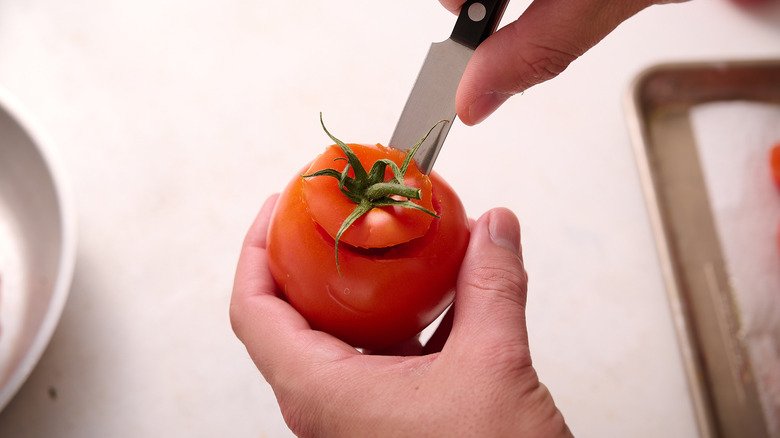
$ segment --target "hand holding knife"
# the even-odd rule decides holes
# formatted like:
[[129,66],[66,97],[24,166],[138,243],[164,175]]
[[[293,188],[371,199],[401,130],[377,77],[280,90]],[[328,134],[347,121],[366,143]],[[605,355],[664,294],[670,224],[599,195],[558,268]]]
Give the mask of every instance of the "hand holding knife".
[[[495,31],[508,3],[508,0],[468,0],[462,7],[450,38],[442,42],[432,44],[400,117],[389,144],[393,148],[409,151],[429,130],[431,132],[416,152],[414,158],[419,169],[424,173],[429,174],[456,116],[455,103],[456,92],[461,78],[471,56],[478,45],[486,39]],[[448,122],[436,124],[444,119]]]

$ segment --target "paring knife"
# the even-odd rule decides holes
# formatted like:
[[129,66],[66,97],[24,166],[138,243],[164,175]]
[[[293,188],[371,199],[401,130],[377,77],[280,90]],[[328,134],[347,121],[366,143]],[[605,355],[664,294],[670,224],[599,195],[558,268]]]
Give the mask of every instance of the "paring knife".
[[[456,116],[455,101],[456,91],[467,64],[476,47],[495,31],[507,5],[509,0],[469,0],[463,4],[450,38],[442,42],[432,44],[398,122],[389,144],[393,148],[408,151],[430,130],[435,127],[413,156],[419,169],[426,174],[430,173],[445,139]],[[444,119],[448,123],[436,123]]]

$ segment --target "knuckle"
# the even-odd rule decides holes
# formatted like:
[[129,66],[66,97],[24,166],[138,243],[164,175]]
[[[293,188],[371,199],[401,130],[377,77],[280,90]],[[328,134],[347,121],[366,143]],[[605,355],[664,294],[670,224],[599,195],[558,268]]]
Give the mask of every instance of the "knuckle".
[[511,40],[516,41],[525,41],[517,53],[518,60],[513,64],[516,70],[514,75],[517,79],[516,89],[523,90],[540,83],[553,78],[560,74],[576,59],[582,54],[582,49],[563,40],[547,41],[537,41],[529,40],[522,26],[508,26],[516,33]]
[[466,0],[439,0],[440,4],[441,4],[448,10],[453,13],[457,13],[465,1]]
[[506,300],[524,307],[527,288],[527,275],[522,265],[518,266],[514,264],[510,265],[500,264],[490,266],[484,265],[473,268],[467,277],[468,285],[486,295],[498,300]]
[[[472,299],[481,302],[479,313],[474,313],[474,317],[497,327],[519,327],[525,325],[525,312],[527,292],[527,274],[519,258],[515,264],[486,264],[472,269],[466,276],[466,287],[470,288]],[[478,345],[480,359],[489,358],[487,364],[495,375],[515,376],[531,366],[530,354],[527,337],[514,332],[509,336],[502,330],[483,330],[472,334],[476,340],[474,345]]]
[[535,46],[525,54],[523,58],[524,62],[518,67],[522,69],[517,75],[527,88],[558,76],[577,58],[577,55],[550,47],[542,46]]
[[563,72],[577,57],[577,55],[561,50],[555,49],[551,47],[537,46],[537,58],[532,58],[530,66],[541,76],[556,76]]

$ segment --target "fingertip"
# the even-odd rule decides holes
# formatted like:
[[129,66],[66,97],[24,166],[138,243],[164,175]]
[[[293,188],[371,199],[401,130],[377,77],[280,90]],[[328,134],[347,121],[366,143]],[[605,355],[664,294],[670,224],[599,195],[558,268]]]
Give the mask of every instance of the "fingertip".
[[242,309],[246,300],[258,295],[268,295],[277,296],[279,292],[275,282],[271,276],[267,263],[266,245],[268,228],[270,223],[272,213],[279,195],[274,193],[266,199],[245,236],[234,275],[234,282],[231,300],[231,316],[238,309]]
[[459,14],[461,7],[465,0],[439,0],[440,4],[446,8],[449,11],[454,14]]
[[280,195],[281,194],[277,192],[270,195],[268,197],[264,202],[263,207],[264,208],[269,204],[274,205],[278,199]]
[[263,203],[259,212],[258,216],[271,218],[270,217],[280,196],[280,193],[274,193],[269,195]]
[[471,126],[481,123],[491,115],[502,105],[508,100],[511,95],[506,93],[494,92],[488,92],[478,97],[468,106],[467,115],[467,119],[464,123]]
[[487,241],[509,250],[513,253],[517,254],[521,254],[522,250],[521,239],[521,230],[519,220],[517,216],[511,209],[504,207],[497,207],[487,211],[475,221],[471,220],[471,227],[472,237],[471,244],[475,245],[482,245],[484,241]]
[[510,210],[506,208],[497,208],[488,212],[489,217],[488,224],[488,230],[491,241],[496,244],[511,251],[517,255],[521,255],[521,235],[519,221],[516,215]]
[[500,53],[500,49],[494,48],[495,34],[478,47],[471,59],[461,79],[456,96],[456,108],[459,117],[464,124],[471,126],[481,123],[492,114],[512,96],[522,90],[516,90],[511,77],[506,73],[501,72],[500,64],[507,61],[503,59],[508,55]]
[[254,246],[253,247],[265,248],[266,244],[267,231],[270,224],[271,217],[277,201],[279,197],[279,193],[274,193],[265,200],[246,235],[244,241],[244,247]]

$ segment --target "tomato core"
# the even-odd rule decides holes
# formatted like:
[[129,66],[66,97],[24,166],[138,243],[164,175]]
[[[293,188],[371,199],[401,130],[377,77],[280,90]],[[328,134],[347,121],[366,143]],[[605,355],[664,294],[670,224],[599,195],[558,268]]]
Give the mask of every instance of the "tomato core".
[[[422,211],[395,206],[376,207],[359,218],[342,234],[340,241],[352,246],[362,248],[382,248],[398,245],[423,236],[431,225],[434,217]],[[346,219],[355,209],[356,204],[341,193],[337,179],[324,177],[305,178],[303,185],[303,196],[312,218],[331,238],[335,239],[340,228]],[[405,156],[404,152],[377,144],[373,145],[349,144],[350,148],[355,151],[364,167],[369,168],[378,160],[389,159],[399,166],[403,163]],[[421,189],[421,199],[411,201],[428,210],[433,210],[432,187],[429,177],[421,173],[412,162],[407,171],[403,182],[408,186]],[[305,173],[310,174],[329,168],[342,172],[347,164],[344,153],[337,145],[332,145],[316,158]],[[392,171],[388,168],[386,172],[386,179],[392,178]],[[354,176],[354,172],[350,169],[350,176]]]

